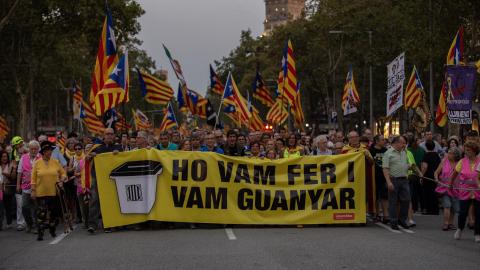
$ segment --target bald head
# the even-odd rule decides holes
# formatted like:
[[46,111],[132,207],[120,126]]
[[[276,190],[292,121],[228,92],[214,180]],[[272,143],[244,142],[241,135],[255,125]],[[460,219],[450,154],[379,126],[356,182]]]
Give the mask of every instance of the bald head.
[[115,134],[113,129],[111,128],[106,128],[104,132],[104,136],[103,140],[105,144],[113,144],[115,138]]
[[358,147],[360,143],[359,138],[359,136],[358,132],[354,131],[350,131],[348,134],[347,138],[348,138],[349,145],[353,147]]

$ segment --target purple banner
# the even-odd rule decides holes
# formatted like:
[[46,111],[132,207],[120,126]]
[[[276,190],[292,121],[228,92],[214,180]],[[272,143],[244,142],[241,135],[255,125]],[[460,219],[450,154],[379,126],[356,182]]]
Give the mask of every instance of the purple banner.
[[471,124],[472,120],[471,116],[472,114],[472,101],[476,83],[476,75],[477,71],[475,67],[467,66],[447,66],[445,75],[446,89],[446,101],[448,109],[448,115],[451,123],[462,124]]

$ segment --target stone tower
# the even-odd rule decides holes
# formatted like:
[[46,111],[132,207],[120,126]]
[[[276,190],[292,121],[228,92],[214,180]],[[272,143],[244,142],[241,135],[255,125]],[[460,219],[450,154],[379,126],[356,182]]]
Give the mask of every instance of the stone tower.
[[285,24],[289,21],[297,19],[302,17],[304,13],[303,12],[305,8],[305,0],[265,0],[266,10],[266,18],[264,22],[264,34],[267,34],[273,30],[277,26]]

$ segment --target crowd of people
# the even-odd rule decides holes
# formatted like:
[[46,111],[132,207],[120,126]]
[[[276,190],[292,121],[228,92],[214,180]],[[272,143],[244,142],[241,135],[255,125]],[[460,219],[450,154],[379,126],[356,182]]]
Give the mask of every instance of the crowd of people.
[[[67,229],[72,229],[72,224],[64,221],[76,222],[93,235],[101,226],[101,213],[95,177],[95,168],[92,161],[96,154],[110,152],[114,153],[149,148],[170,151],[187,151],[214,152],[220,154],[272,160],[310,155],[337,155],[355,152],[364,152],[366,161],[367,215],[376,222],[388,223],[393,230],[406,229],[416,225],[412,214],[416,212],[427,215],[439,215],[441,208],[443,217],[441,227],[443,231],[455,230],[454,239],[461,239],[465,226],[474,229],[475,241],[480,243],[480,178],[479,133],[471,130],[463,139],[456,136],[444,138],[429,131],[419,136],[409,132],[400,136],[385,137],[381,135],[374,136],[368,128],[360,134],[356,131],[345,132],[332,130],[316,136],[302,132],[289,132],[285,128],[277,131],[244,133],[238,129],[221,130],[195,129],[187,134],[174,130],[165,131],[156,136],[147,130],[131,133],[117,133],[108,127],[102,136],[96,137],[85,136],[81,137],[72,132],[67,137],[63,146],[42,134],[28,141],[16,135],[8,143],[0,144],[0,230],[12,228],[15,224],[17,230],[36,234],[37,240],[43,240],[45,229],[55,238],[57,226],[62,219]],[[458,218],[455,226],[455,214]]]

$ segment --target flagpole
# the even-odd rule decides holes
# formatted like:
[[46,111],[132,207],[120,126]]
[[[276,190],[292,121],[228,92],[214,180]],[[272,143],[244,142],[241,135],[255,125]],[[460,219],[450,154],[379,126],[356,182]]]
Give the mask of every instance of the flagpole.
[[[223,103],[225,90],[228,84],[226,83],[224,89],[220,102],[218,111],[216,117],[215,125],[214,127],[214,131],[216,130],[220,114],[221,108]],[[231,73],[230,70],[227,78],[227,82],[228,82],[228,79],[231,79]]]

